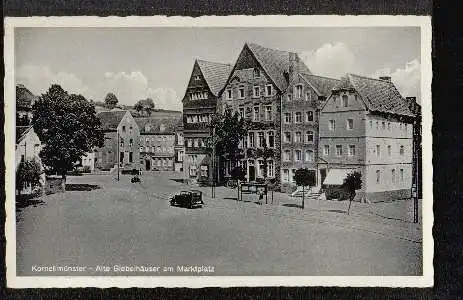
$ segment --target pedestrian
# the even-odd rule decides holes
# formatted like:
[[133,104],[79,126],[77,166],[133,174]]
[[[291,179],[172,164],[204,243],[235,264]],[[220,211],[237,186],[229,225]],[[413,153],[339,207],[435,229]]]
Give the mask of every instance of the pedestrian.
[[259,196],[258,204],[261,205],[262,205],[263,200],[264,192],[262,189],[258,189],[257,191]]

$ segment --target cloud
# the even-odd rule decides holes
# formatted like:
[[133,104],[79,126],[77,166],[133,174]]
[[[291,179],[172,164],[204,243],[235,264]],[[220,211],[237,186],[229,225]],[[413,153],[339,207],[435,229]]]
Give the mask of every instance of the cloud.
[[406,63],[404,67],[400,67],[393,71],[389,68],[384,68],[377,70],[372,76],[377,79],[380,76],[390,76],[392,80],[398,89],[401,94],[405,97],[410,96],[416,96],[419,102],[421,96],[420,89],[421,70],[420,62],[416,59]]
[[148,78],[143,73],[139,71],[126,72],[122,71],[118,72],[106,72],[101,75],[101,79],[97,80],[91,85],[86,85],[79,77],[74,74],[64,71],[55,72],[46,66],[25,65],[18,68],[16,72],[17,82],[23,84],[31,90],[34,94],[39,95],[46,92],[52,83],[56,83],[61,85],[66,91],[83,95],[87,98],[97,101],[104,101],[105,96],[110,92],[114,93],[118,99],[120,104],[133,105],[138,101],[149,97],[153,99],[157,108],[181,110],[182,106],[181,102],[178,98],[175,90],[169,87],[160,87],[154,88],[150,86]]
[[85,95],[89,90],[87,86],[83,83],[81,79],[74,74],[64,71],[54,72],[47,66],[27,65],[23,65],[16,70],[16,76],[17,82],[23,84],[30,89],[32,93],[39,95],[46,92],[52,84],[60,84],[64,89],[70,93],[73,93]]
[[337,78],[339,78],[347,73],[354,73],[359,72],[359,65],[356,63],[354,54],[352,53],[344,43],[334,43],[336,44],[326,43],[316,50],[314,51],[299,53],[300,57],[314,74],[327,76]]

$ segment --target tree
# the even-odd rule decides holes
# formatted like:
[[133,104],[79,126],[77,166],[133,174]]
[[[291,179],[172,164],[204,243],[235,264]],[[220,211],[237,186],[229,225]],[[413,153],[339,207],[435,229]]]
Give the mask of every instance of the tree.
[[150,98],[148,98],[144,100],[144,109],[146,112],[148,116],[150,116],[155,106],[154,101]]
[[139,114],[142,110],[143,112],[143,104],[141,102],[141,100],[139,101],[134,105],[134,108]]
[[305,203],[305,187],[308,186],[310,187],[315,186],[316,182],[315,174],[312,170],[312,172],[306,168],[300,168],[296,170],[294,178],[297,185],[298,186],[302,186],[303,188],[303,194],[302,209],[304,209]]
[[75,163],[84,155],[88,152],[92,151],[94,147],[103,147],[104,137],[100,127],[100,120],[97,118],[94,105],[86,100],[83,96],[72,94],[70,95],[65,91],[59,85],[53,84],[46,93],[42,95],[33,107],[33,128],[44,146],[39,154],[46,171],[61,175],[65,184],[66,173],[74,168]]
[[222,114],[218,113],[213,116],[209,126],[213,130],[214,134],[213,140],[209,141],[209,148],[215,147],[216,153],[217,156],[230,161],[232,170],[236,165],[236,160],[243,154],[239,148],[239,143],[247,133],[248,124],[237,112],[233,113],[231,109],[227,108]]
[[117,97],[112,93],[111,92],[107,94],[105,98],[105,103],[109,108],[113,108],[117,105],[118,101]]
[[346,178],[344,179],[343,186],[347,191],[349,194],[349,200],[348,213],[349,215],[350,211],[351,204],[356,194],[356,190],[357,190],[361,189],[362,184],[361,173],[357,171],[355,171],[352,173],[347,174]]
[[18,191],[18,195],[20,195],[23,189],[30,185],[32,189],[33,188],[40,185],[40,177],[42,173],[41,167],[39,163],[35,159],[31,160],[25,160],[27,161],[22,160],[19,164],[18,168],[16,172],[16,188]]

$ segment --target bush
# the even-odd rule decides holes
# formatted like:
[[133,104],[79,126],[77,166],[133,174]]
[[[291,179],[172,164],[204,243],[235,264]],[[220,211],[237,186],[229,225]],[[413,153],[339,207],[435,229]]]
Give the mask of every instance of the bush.
[[35,160],[28,160],[26,161],[21,161],[16,172],[16,190],[20,191],[30,185],[32,189],[40,185],[40,177],[42,173],[41,167],[39,163]]
[[90,173],[91,171],[91,170],[90,166],[84,166],[82,169],[82,173]]

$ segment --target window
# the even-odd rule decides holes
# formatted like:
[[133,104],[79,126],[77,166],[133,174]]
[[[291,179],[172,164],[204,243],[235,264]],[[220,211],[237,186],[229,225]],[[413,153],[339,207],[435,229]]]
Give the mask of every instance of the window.
[[349,130],[353,130],[353,126],[354,120],[352,119],[347,119],[346,122],[346,129]]
[[291,179],[290,177],[291,182],[295,182],[294,178],[295,176],[295,169],[291,169]]
[[267,163],[267,172],[268,177],[274,177],[274,161],[272,160],[268,160]]
[[314,151],[312,150],[306,150],[305,155],[305,161],[309,162],[313,162],[314,160]]
[[297,161],[301,161],[302,159],[302,154],[301,150],[295,150],[294,153],[294,160]]
[[133,152],[129,152],[129,163],[132,163],[133,161]]
[[130,139],[129,142],[129,146],[132,147],[133,145],[133,139]]
[[199,139],[194,139],[194,146],[195,148],[199,147]]
[[232,91],[231,89],[227,89],[226,92],[226,98],[227,100],[231,100],[232,98]]
[[140,152],[143,152],[144,148],[143,146],[140,146]]
[[129,128],[129,133],[132,134],[132,129],[133,129],[131,125]]
[[301,99],[302,97],[302,92],[303,88],[302,85],[296,85],[295,88],[295,98],[297,99]]
[[283,155],[283,160],[286,161],[290,161],[290,150],[284,150]]
[[196,167],[195,165],[191,165],[189,168],[189,175],[192,176],[196,176]]
[[254,132],[250,132],[248,133],[249,139],[249,144],[250,148],[254,148],[255,146],[255,141]]
[[334,131],[335,129],[335,120],[329,120],[329,122],[328,126],[330,131]]
[[253,72],[253,75],[255,78],[259,78],[260,76],[260,70],[256,68],[255,68]]
[[239,107],[238,111],[239,109],[239,114],[241,119],[244,119],[245,115],[244,107]]
[[245,98],[245,92],[244,87],[240,86],[238,90],[238,98],[241,99]]
[[289,180],[289,170],[287,169],[283,169],[283,182],[288,182]]
[[268,121],[272,121],[273,117],[272,108],[272,106],[266,106],[266,120]]
[[150,144],[150,140],[147,136],[146,140],[145,138],[146,146],[149,146]]
[[284,132],[284,142],[287,143],[291,143],[291,133],[289,132]]
[[126,132],[126,127],[124,126],[122,126],[122,132]]
[[381,178],[380,170],[376,170],[376,183],[378,183],[379,185],[380,181],[380,176]]
[[268,142],[268,147],[270,148],[274,148],[274,133],[273,131],[269,131],[267,132]]
[[349,106],[348,97],[347,95],[343,95],[342,98],[342,105],[343,107],[347,107]]
[[381,153],[381,150],[380,145],[376,145],[376,153],[377,157],[380,157]]
[[391,174],[392,183],[395,183],[396,179],[395,178],[395,169],[392,169]]
[[323,152],[324,155],[327,156],[329,155],[329,147],[330,149],[329,145],[324,145]]
[[291,113],[286,113],[284,114],[285,118],[285,123],[287,124],[291,123]]
[[120,138],[120,147],[124,147],[124,139],[122,138]]
[[263,175],[264,171],[264,160],[258,160],[258,175],[259,177],[263,177],[264,173]]
[[287,97],[287,101],[291,101],[292,99],[292,94],[288,93]]
[[254,86],[253,89],[253,96],[256,97],[260,97],[260,87],[258,86]]
[[307,101],[311,101],[312,99],[312,95],[309,91],[308,93],[307,91],[305,100]]
[[348,150],[348,156],[355,156],[355,145],[349,145]]
[[386,126],[384,121],[382,121],[382,130],[385,130],[386,129],[385,125]]
[[258,132],[258,146],[262,148],[263,148],[265,143],[265,139],[264,132]]
[[403,182],[404,180],[404,170],[402,169],[400,169],[400,181]]
[[336,156],[342,156],[342,145],[336,145]]
[[297,143],[301,143],[302,141],[302,133],[300,132],[295,132],[295,142]]
[[400,155],[404,155],[404,147],[402,144],[400,147]]
[[306,142],[308,143],[312,143],[314,139],[314,135],[313,131],[310,131],[310,130],[306,132]]
[[260,110],[258,106],[255,106],[253,110],[253,121],[259,121],[259,112]]
[[266,96],[272,96],[273,92],[272,85],[266,85]]
[[309,122],[313,122],[313,111],[307,111],[306,114],[306,121]]
[[295,123],[302,123],[302,113],[300,112],[296,112],[295,115]]
[[388,145],[387,150],[388,152],[388,156],[391,156],[391,145]]
[[190,139],[186,139],[187,145],[187,147],[192,147],[192,140]]

